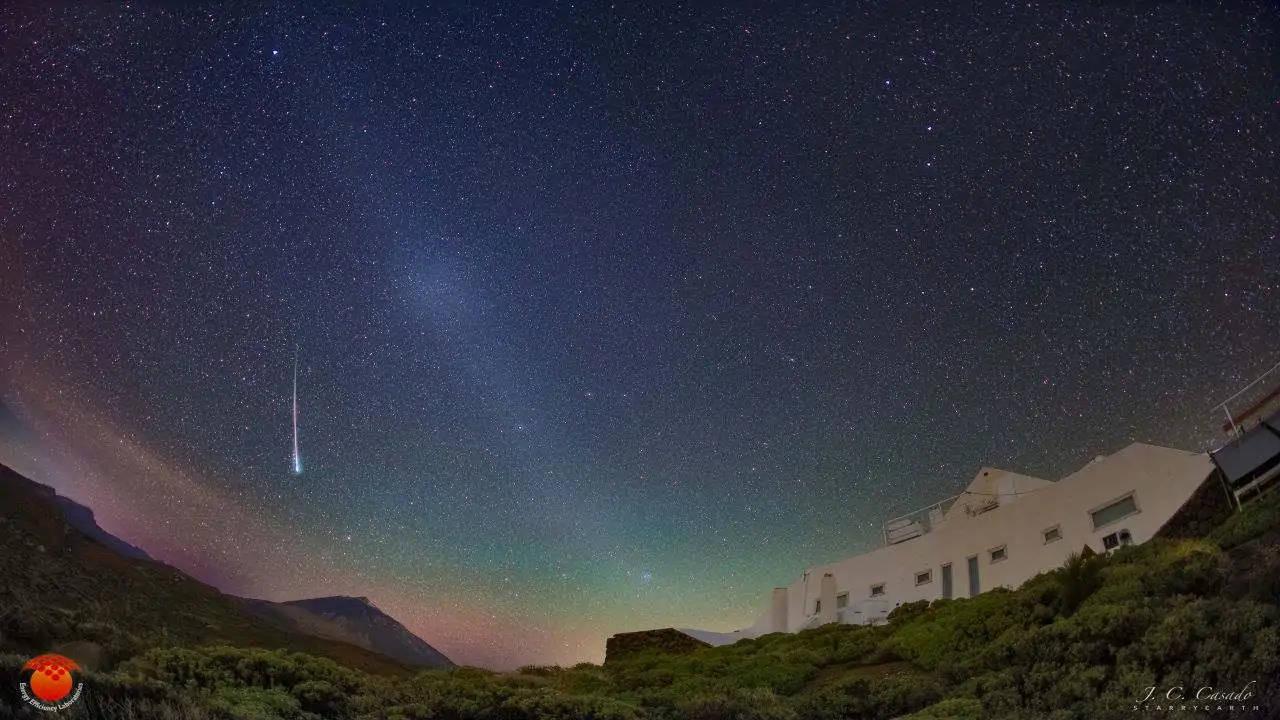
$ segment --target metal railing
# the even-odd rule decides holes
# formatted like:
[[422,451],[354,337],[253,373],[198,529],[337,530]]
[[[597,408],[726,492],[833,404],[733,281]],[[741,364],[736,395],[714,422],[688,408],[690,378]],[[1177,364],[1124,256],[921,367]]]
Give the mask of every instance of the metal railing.
[[[1259,419],[1271,410],[1280,407],[1280,364],[1279,362],[1240,390],[1212,408],[1211,412],[1222,411],[1228,420],[1222,425],[1223,432],[1230,434],[1233,440],[1238,439],[1249,427],[1251,420]],[[1242,403],[1250,403],[1236,412],[1232,413],[1231,406],[1238,400]]]
[[[885,545],[895,544],[929,533],[938,521],[945,519],[947,514],[957,500],[961,497],[962,493],[891,519],[882,524],[882,534]],[[914,534],[908,533],[904,534],[900,533],[898,539],[894,540],[891,536],[895,531],[916,529],[920,531]]]

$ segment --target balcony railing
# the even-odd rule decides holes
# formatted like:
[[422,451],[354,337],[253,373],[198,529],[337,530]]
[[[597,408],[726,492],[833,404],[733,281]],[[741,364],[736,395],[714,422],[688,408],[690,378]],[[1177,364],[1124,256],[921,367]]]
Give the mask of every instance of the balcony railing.
[[885,544],[890,545],[906,541],[927,534],[944,521],[960,494],[941,501],[894,518],[884,523],[882,528]]
[[882,529],[885,545],[891,545],[901,543],[927,534],[943,522],[955,511],[962,511],[966,516],[974,517],[1000,507],[1000,502],[997,497],[976,495],[965,492],[928,506],[894,518],[884,523]]
[[1213,412],[1224,414],[1226,420],[1222,425],[1222,430],[1233,440],[1239,440],[1245,432],[1258,424],[1266,416],[1280,408],[1280,362],[1269,369],[1233,395],[1214,407]]

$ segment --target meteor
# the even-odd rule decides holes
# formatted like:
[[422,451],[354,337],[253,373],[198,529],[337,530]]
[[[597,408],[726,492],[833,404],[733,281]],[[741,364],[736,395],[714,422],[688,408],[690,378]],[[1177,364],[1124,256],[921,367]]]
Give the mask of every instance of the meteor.
[[292,410],[293,430],[293,472],[296,474],[302,474],[302,465],[299,451],[298,432],[298,405],[297,388],[298,364],[300,348],[296,345],[295,350],[295,361],[293,375],[293,406]]

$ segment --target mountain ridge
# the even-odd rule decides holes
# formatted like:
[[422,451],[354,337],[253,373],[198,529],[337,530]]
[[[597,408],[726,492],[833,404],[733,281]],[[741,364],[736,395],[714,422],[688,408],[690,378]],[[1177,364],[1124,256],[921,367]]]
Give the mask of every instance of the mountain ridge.
[[301,632],[357,645],[416,667],[435,668],[447,668],[457,666],[453,661],[378,607],[369,598],[337,595],[277,602],[248,598],[236,598],[251,612],[286,624]]
[[65,496],[57,494],[55,489],[56,502],[63,511],[66,518],[72,525],[90,537],[125,556],[159,562],[144,550],[106,531],[98,525],[93,510]]
[[[0,585],[0,649],[45,652],[55,642],[86,640],[113,647],[115,655],[128,658],[143,648],[164,645],[230,644],[235,646],[275,648],[316,654],[376,674],[405,675],[420,667],[453,667],[453,663],[420,638],[412,637],[440,657],[432,664],[421,660],[432,656],[420,648],[420,662],[410,663],[370,648],[373,640],[394,648],[400,647],[373,632],[379,628],[404,627],[366,602],[362,604],[385,617],[366,626],[347,618],[326,619],[299,606],[280,605],[283,611],[261,612],[270,602],[231,596],[155,559],[98,527],[90,509],[58,494],[56,490],[0,464],[0,540],[9,551],[0,555],[0,571],[7,580]],[[49,617],[61,618],[59,623],[49,623]]]
[[443,654],[381,609],[367,597],[334,596],[285,601],[282,605],[301,609],[339,624],[360,637],[363,641],[362,645],[372,650],[411,664],[429,667],[453,667],[454,663]]

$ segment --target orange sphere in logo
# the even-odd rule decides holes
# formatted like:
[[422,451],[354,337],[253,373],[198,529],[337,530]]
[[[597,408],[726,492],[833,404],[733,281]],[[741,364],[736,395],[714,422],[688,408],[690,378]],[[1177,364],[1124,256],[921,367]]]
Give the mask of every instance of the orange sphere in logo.
[[65,698],[71,693],[73,685],[72,672],[79,669],[75,662],[61,655],[47,654],[30,660],[23,668],[33,670],[30,685],[31,690],[36,697],[47,703],[55,703]]

